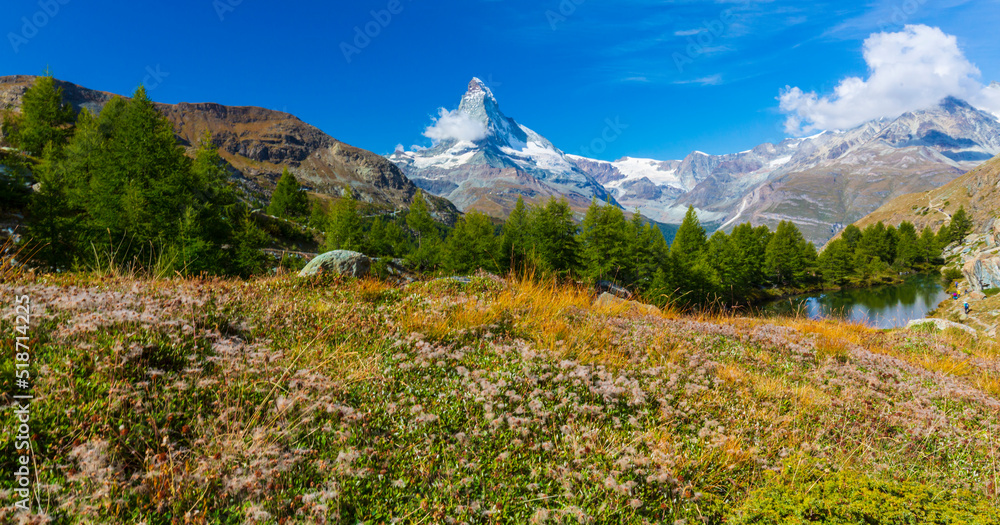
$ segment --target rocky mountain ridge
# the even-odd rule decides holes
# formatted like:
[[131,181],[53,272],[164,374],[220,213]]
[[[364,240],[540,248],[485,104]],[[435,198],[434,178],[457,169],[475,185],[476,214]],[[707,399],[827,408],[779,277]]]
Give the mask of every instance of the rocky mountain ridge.
[[419,186],[434,194],[449,199],[461,210],[475,209],[505,219],[520,196],[530,203],[541,204],[550,197],[565,198],[576,211],[583,211],[594,198],[602,202],[610,197],[604,186],[541,135],[503,114],[493,93],[481,80],[473,78],[463,96],[455,118],[466,119],[465,124],[473,128],[481,127],[482,133],[471,137],[443,137],[431,148],[396,152],[387,157]]
[[949,97],[933,108],[906,113],[897,118],[871,121],[848,131],[827,131],[811,137],[787,139],[777,144],[767,143],[737,154],[713,155],[695,151],[682,160],[667,161],[625,158],[612,162],[574,157],[576,164],[602,182],[623,206],[640,209],[645,215],[662,222],[678,223],[689,205],[695,207],[704,221],[720,221],[725,229],[745,221],[773,226],[783,219],[795,222],[810,240],[822,245],[845,225],[858,220],[896,196],[942,186],[1000,152],[1000,120],[960,100]]
[[[342,142],[288,113],[256,107],[237,107],[211,103],[156,104],[173,124],[179,141],[192,152],[205,131],[210,132],[223,158],[232,166],[234,179],[251,195],[267,200],[283,169],[288,168],[304,186],[322,196],[339,197],[344,189],[349,187],[358,200],[389,209],[398,209],[409,205],[418,188],[392,163],[381,156]],[[66,100],[78,110],[86,108],[97,113],[115,95],[82,87],[68,82],[58,81]],[[0,77],[0,109],[7,108],[17,111],[24,92],[38,77],[20,75]],[[431,197],[429,201],[434,215],[446,222],[452,222],[458,211],[445,199]]]

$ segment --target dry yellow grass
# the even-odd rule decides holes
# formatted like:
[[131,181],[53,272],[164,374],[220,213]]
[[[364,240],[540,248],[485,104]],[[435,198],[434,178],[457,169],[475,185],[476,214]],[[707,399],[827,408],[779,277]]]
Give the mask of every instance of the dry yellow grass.
[[906,360],[927,370],[953,376],[964,377],[971,375],[975,369],[966,359],[960,359],[950,356],[938,356],[927,354],[921,354],[923,355],[911,356]]
[[716,370],[716,374],[719,378],[728,383],[737,384],[741,383],[747,379],[747,373],[733,362],[722,366]]
[[1000,398],[1000,375],[995,372],[991,372],[987,371],[976,376],[973,381],[976,387],[987,394]]
[[[616,342],[605,324],[608,318],[635,315],[665,315],[653,312],[638,312],[626,303],[594,304],[591,290],[587,287],[560,284],[553,280],[537,280],[530,278],[510,278],[502,290],[490,293],[488,300],[479,300],[470,295],[455,297],[450,304],[444,304],[437,308],[428,308],[424,305],[411,304],[401,318],[401,325],[407,332],[419,332],[432,337],[446,337],[474,331],[488,331],[507,330],[534,343],[540,347],[564,356],[578,358],[585,362],[598,361],[613,364],[623,358],[615,352]],[[670,358],[675,345],[664,339],[656,347],[650,348],[650,353]]]

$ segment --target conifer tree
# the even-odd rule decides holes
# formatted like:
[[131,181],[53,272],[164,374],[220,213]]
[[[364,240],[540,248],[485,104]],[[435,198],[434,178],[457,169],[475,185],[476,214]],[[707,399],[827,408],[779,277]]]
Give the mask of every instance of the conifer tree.
[[678,265],[693,267],[699,259],[706,244],[706,232],[702,227],[693,206],[689,207],[671,246],[671,252]]
[[941,225],[941,226],[936,235],[936,242],[938,250],[942,250],[952,243],[952,237],[950,226],[947,222]]
[[917,233],[915,226],[910,221],[903,221],[898,228],[898,240],[896,248],[896,264],[904,268],[910,268],[921,259],[921,250]]
[[180,254],[186,273],[212,273],[235,271],[222,255],[222,246],[232,245],[237,224],[235,218],[238,213],[238,197],[229,179],[229,174],[213,140],[207,130],[201,139],[190,168],[191,176],[189,183],[192,196],[181,218]]
[[445,255],[444,265],[449,271],[465,274],[470,274],[480,269],[493,272],[498,270],[497,257],[498,240],[495,234],[495,228],[489,216],[473,210],[461,217],[447,238],[445,245]]
[[325,232],[328,228],[328,216],[330,211],[323,200],[319,199],[314,199],[310,205],[310,217],[308,221],[308,226],[317,230]]
[[267,262],[267,255],[262,250],[270,240],[268,235],[258,227],[254,220],[250,209],[244,206],[235,236],[234,256],[236,269],[239,275],[246,277],[261,273],[265,269]]
[[31,195],[29,207],[31,219],[28,224],[27,235],[30,244],[29,253],[33,253],[34,257],[51,268],[68,268],[73,261],[73,256],[80,250],[78,246],[80,231],[77,225],[79,218],[79,212],[73,209],[68,192],[65,169],[60,163],[57,150],[53,145],[44,149],[42,162],[35,168],[35,175],[40,185],[39,190]]
[[972,230],[973,225],[967,214],[963,205],[953,214],[949,228],[949,237],[950,243],[959,243],[963,242],[965,238]]
[[841,236],[845,241],[849,250],[852,254],[855,253],[858,244],[862,236],[862,232],[858,226],[851,224],[845,228]]
[[408,260],[422,270],[428,270],[436,267],[440,260],[440,253],[441,237],[437,226],[431,215],[426,201],[421,190],[417,190],[414,196],[406,218],[407,225],[416,237],[416,245],[407,256]]
[[709,277],[713,286],[722,297],[732,302],[743,297],[747,289],[747,284],[743,279],[740,271],[743,264],[739,259],[739,255],[729,235],[719,229],[707,241],[704,260],[706,265],[711,271]]
[[514,208],[509,215],[504,225],[499,250],[500,261],[504,268],[512,271],[519,272],[526,270],[525,265],[528,256],[532,233],[527,210],[523,198],[519,196]]
[[604,280],[620,282],[630,282],[632,277],[628,269],[629,256],[627,242],[634,233],[629,231],[629,225],[620,209],[612,205],[609,200],[603,207],[593,199],[580,228],[579,240],[582,252],[581,257],[584,275],[593,281]]
[[568,274],[577,269],[579,265],[579,245],[577,236],[578,228],[573,219],[573,214],[566,199],[557,200],[552,196],[544,207],[534,208],[528,221],[532,224],[533,239],[535,243],[535,264],[543,271],[554,272],[560,274]]
[[56,151],[64,145],[71,132],[71,125],[75,116],[72,106],[63,102],[63,89],[56,86],[55,80],[49,71],[45,75],[37,78],[34,84],[26,90],[23,96],[20,113],[7,112],[3,117],[2,127],[4,136],[14,146],[34,156],[41,156],[45,147],[51,142]]
[[[286,167],[283,171],[274,191],[267,213],[274,216],[291,219],[303,219],[309,212],[309,204],[308,197],[295,177]],[[349,187],[346,193],[350,193]]]
[[159,112],[141,86],[129,101],[117,97],[108,103],[98,118],[98,128],[104,139],[96,153],[87,154],[90,172],[87,210],[95,230],[108,232],[110,239],[128,240],[128,246],[141,247],[148,243],[166,244],[176,240],[181,217],[194,197],[190,161],[177,143],[171,122]]
[[841,238],[830,242],[820,256],[819,261],[820,268],[824,279],[828,282],[838,285],[844,284],[853,272],[854,255],[850,249],[850,245],[846,239]]
[[357,203],[350,190],[342,192],[343,197],[331,205],[327,220],[326,240],[325,247],[326,251],[338,250],[365,251],[366,247],[363,222],[358,209]]
[[796,279],[801,277],[808,267],[806,242],[795,224],[789,221],[781,221],[767,247],[765,257],[765,264],[769,274],[775,283],[785,285],[793,283]]
[[921,262],[930,263],[939,255],[940,249],[938,245],[937,238],[933,230],[930,226],[925,226],[921,233],[919,241],[919,258]]
[[412,251],[410,240],[404,228],[398,220],[381,217],[376,217],[371,223],[365,242],[367,255],[374,257],[402,258]]
[[730,237],[731,242],[736,252],[739,263],[737,271],[740,276],[739,281],[745,283],[747,289],[760,286],[766,282],[765,259],[767,246],[772,236],[770,229],[763,225],[755,228],[749,223],[744,223],[735,227]]
[[878,222],[865,228],[855,248],[855,266],[859,268],[869,267],[869,263],[877,257],[880,261],[886,261],[889,250],[887,243],[887,232],[883,222]]
[[654,274],[652,282],[649,287],[647,293],[647,297],[655,304],[662,307],[678,302],[678,298],[682,299],[680,292],[680,287],[674,273],[675,266],[673,263],[673,259],[669,252],[665,252],[665,257],[664,261]]
[[629,226],[629,243],[627,247],[628,262],[627,266],[631,277],[631,281],[643,287],[647,287],[651,284],[658,269],[663,263],[664,255],[667,249],[663,235],[652,223],[646,222],[638,210],[635,210]]

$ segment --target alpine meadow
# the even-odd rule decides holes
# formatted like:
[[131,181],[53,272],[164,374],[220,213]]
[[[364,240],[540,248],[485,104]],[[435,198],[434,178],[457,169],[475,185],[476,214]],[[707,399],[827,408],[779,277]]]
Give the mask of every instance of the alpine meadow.
[[1000,524],[1000,82],[1000,55],[989,29],[1000,22],[1000,9],[983,3],[681,2],[361,2],[347,6],[266,6],[233,1],[121,6],[13,0],[0,98],[0,398],[6,424],[0,438],[0,523],[26,524],[605,524]]

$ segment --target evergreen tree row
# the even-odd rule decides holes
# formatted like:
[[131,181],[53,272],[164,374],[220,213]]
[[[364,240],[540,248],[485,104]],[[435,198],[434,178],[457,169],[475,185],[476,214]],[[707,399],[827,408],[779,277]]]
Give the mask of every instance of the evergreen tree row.
[[878,223],[861,230],[852,224],[820,254],[791,221],[780,222],[774,232],[765,226],[739,225],[729,234],[718,230],[709,237],[690,207],[670,247],[659,230],[636,213],[628,220],[620,208],[593,201],[580,225],[574,219],[568,203],[551,198],[545,205],[527,207],[521,198],[502,226],[480,212],[469,212],[450,231],[433,221],[419,192],[407,213],[393,217],[364,217],[357,202],[345,190],[345,197],[337,201],[323,217],[328,249],[351,249],[375,256],[404,258],[420,270],[429,272],[472,273],[477,269],[570,277],[591,282],[610,281],[645,294],[650,300],[688,306],[708,303],[739,304],[761,297],[763,289],[775,287],[790,290],[827,285],[870,284],[891,274],[932,268],[939,260],[942,248],[954,239],[964,237],[970,227],[963,208],[937,234],[927,227],[919,236],[913,224],[905,221],[898,228]]
[[96,116],[84,108],[77,116],[62,100],[62,91],[51,76],[44,76],[25,92],[21,114],[5,114],[3,121],[5,139],[26,155],[21,157],[39,187],[28,199],[27,250],[38,261],[60,270],[102,262],[123,265],[139,265],[183,273],[214,273],[248,275],[262,271],[267,259],[260,249],[269,239],[253,222],[248,208],[238,200],[224,164],[208,134],[202,140],[193,159],[186,156],[175,138],[173,127],[140,87],[130,100],[115,96]]
[[[468,274],[478,269],[610,282],[629,287],[655,301],[691,305],[717,301],[729,304],[751,301],[769,286],[788,290],[821,285],[868,284],[890,273],[927,268],[938,262],[942,247],[965,238],[972,225],[963,207],[937,233],[926,227],[920,234],[909,221],[895,227],[877,223],[862,230],[851,225],[819,255],[792,222],[780,222],[775,231],[742,223],[728,234],[719,230],[709,237],[691,207],[669,247],[660,231],[636,212],[630,220],[618,207],[594,200],[580,224],[566,201],[552,198],[543,205],[527,206],[521,198],[503,223],[472,210],[449,229],[435,220],[422,193],[418,190],[409,209],[386,215],[357,202],[349,187],[333,202],[311,200],[287,168],[280,178],[267,211],[272,215],[310,224],[325,232],[325,250],[350,249],[376,257],[406,259],[417,271]],[[83,109],[78,116],[62,102],[62,93],[51,76],[41,78],[25,93],[22,113],[4,115],[3,134],[21,153],[3,152],[4,179],[11,188],[6,200],[28,199],[28,233],[36,258],[54,268],[69,268],[102,258],[155,264],[183,273],[252,274],[263,270],[267,259],[261,249],[270,238],[256,226],[248,207],[240,201],[217,149],[206,134],[192,160],[178,145],[171,125],[139,87],[132,99],[113,98],[97,116]],[[29,197],[19,176],[29,171],[41,187]]]

